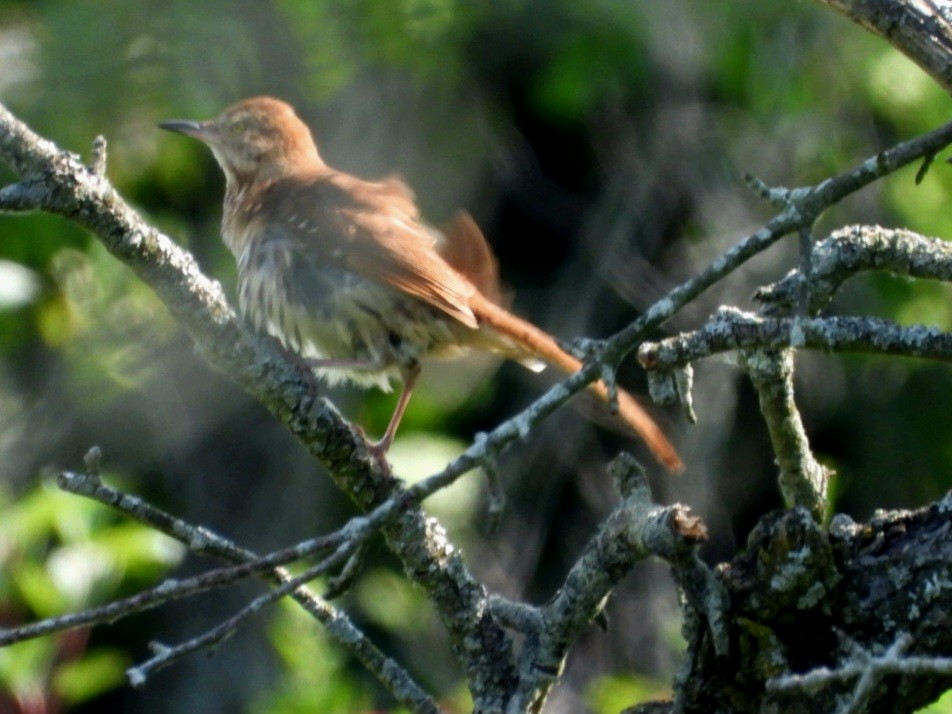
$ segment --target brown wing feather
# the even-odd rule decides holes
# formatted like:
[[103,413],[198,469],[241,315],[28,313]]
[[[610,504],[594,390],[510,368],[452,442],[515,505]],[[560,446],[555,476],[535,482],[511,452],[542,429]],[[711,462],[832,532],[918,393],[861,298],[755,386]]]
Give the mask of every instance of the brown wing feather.
[[270,192],[282,205],[274,205],[275,215],[288,216],[289,232],[293,240],[308,243],[308,253],[320,260],[414,296],[436,307],[465,325],[477,329],[478,323],[467,303],[475,290],[474,286],[449,265],[435,250],[436,235],[419,220],[418,210],[407,187],[397,179],[392,178],[382,182],[369,182],[331,170],[322,170],[302,181],[299,176],[292,182],[274,184]]
[[475,292],[475,288],[447,264],[434,250],[431,238],[422,226],[377,213],[360,211],[346,217],[348,225],[356,227],[353,244],[355,249],[347,252],[344,265],[347,270],[389,285],[434,305],[469,327],[477,328],[478,324],[468,304],[470,296]]
[[437,250],[444,259],[478,289],[481,294],[496,304],[503,304],[504,300],[499,277],[498,263],[491,249],[477,224],[467,212],[461,211],[454,215],[452,219],[441,227]]

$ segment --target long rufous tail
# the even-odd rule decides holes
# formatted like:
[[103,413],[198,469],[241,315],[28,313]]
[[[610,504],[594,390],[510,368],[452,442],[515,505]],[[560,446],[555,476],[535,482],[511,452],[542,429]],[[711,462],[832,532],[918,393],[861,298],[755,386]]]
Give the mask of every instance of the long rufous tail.
[[[508,356],[519,358],[529,356],[538,358],[568,374],[576,373],[582,366],[581,362],[563,350],[552,337],[542,330],[510,313],[477,293],[471,300],[470,306],[479,323],[485,325],[514,343],[517,350],[525,350],[524,354],[509,354],[502,350]],[[685,466],[667,437],[651,417],[632,396],[621,389],[617,389],[618,415],[645,443],[659,462],[672,472],[681,472]],[[591,388],[603,401],[608,402],[608,392],[604,383],[600,381],[592,384]]]

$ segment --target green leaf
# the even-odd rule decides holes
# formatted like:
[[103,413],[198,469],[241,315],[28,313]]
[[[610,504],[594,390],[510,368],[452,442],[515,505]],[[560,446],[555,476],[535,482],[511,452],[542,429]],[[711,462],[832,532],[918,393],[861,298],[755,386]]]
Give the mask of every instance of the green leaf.
[[591,709],[598,714],[614,714],[637,703],[668,698],[672,695],[668,684],[649,678],[636,675],[614,675],[600,678],[591,684],[587,689],[585,699]]
[[393,572],[382,569],[369,570],[360,580],[355,589],[355,593],[361,606],[365,611],[368,617],[381,627],[403,633],[424,632],[431,621],[427,615],[429,610],[425,605],[425,599],[420,589],[414,587],[410,582]]
[[88,653],[80,659],[66,663],[59,667],[53,676],[53,688],[67,703],[74,704],[89,700],[121,684],[124,678],[124,673],[129,663],[127,656],[119,650],[102,648]]
[[325,631],[295,604],[285,601],[273,622],[269,636],[285,667],[285,671],[272,691],[262,693],[249,704],[247,711],[257,714],[309,714],[313,712],[347,712],[368,711],[371,700],[366,687],[359,684],[348,673],[346,656],[327,636]]
[[117,567],[125,571],[146,571],[150,574],[155,574],[179,563],[186,552],[185,546],[170,537],[136,523],[125,522],[104,530],[97,535],[94,542],[108,553]]
[[46,674],[54,655],[54,645],[51,639],[39,639],[22,642],[0,649],[0,690],[6,690],[14,694],[42,689]]
[[952,714],[952,690],[950,690],[936,701],[920,711],[920,714]]
[[18,564],[13,574],[14,584],[22,599],[32,612],[41,617],[49,617],[61,614],[66,611],[68,604],[68,599],[62,592],[45,566],[31,561],[26,561]]

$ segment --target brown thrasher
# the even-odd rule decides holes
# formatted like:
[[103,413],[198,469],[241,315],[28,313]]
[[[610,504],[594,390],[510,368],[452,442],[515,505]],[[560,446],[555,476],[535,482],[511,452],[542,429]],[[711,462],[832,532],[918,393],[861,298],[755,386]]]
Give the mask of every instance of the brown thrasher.
[[[468,347],[493,352],[528,364],[541,360],[571,374],[582,364],[559,347],[551,336],[500,307],[497,263],[479,228],[465,212],[440,231],[422,222],[411,190],[397,178],[372,183],[330,168],[321,159],[309,130],[288,104],[270,97],[255,97],[234,104],[214,119],[202,122],[176,120],[160,123],[161,128],[195,137],[209,146],[226,177],[221,237],[237,259],[239,307],[257,328],[273,335],[332,383],[343,380],[389,389],[390,379],[403,379],[403,390],[383,438],[373,447],[382,458],[391,444],[420,370],[419,361],[423,356],[451,356]],[[618,413],[668,469],[680,470],[684,465],[659,427],[630,395],[618,390]],[[606,401],[606,387],[600,381],[591,388]]]

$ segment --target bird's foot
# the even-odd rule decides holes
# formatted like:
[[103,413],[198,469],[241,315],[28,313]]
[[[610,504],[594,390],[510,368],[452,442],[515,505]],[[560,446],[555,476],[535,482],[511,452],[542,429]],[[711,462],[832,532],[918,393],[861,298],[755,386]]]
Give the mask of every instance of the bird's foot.
[[385,476],[389,477],[393,477],[393,471],[387,456],[390,446],[390,442],[384,438],[379,441],[370,443],[369,448]]
[[364,429],[360,425],[354,424],[353,426],[366,443],[368,448],[385,476],[389,477],[393,477],[393,472],[387,456],[392,440],[388,440],[386,436],[378,441],[372,441],[368,438]]

